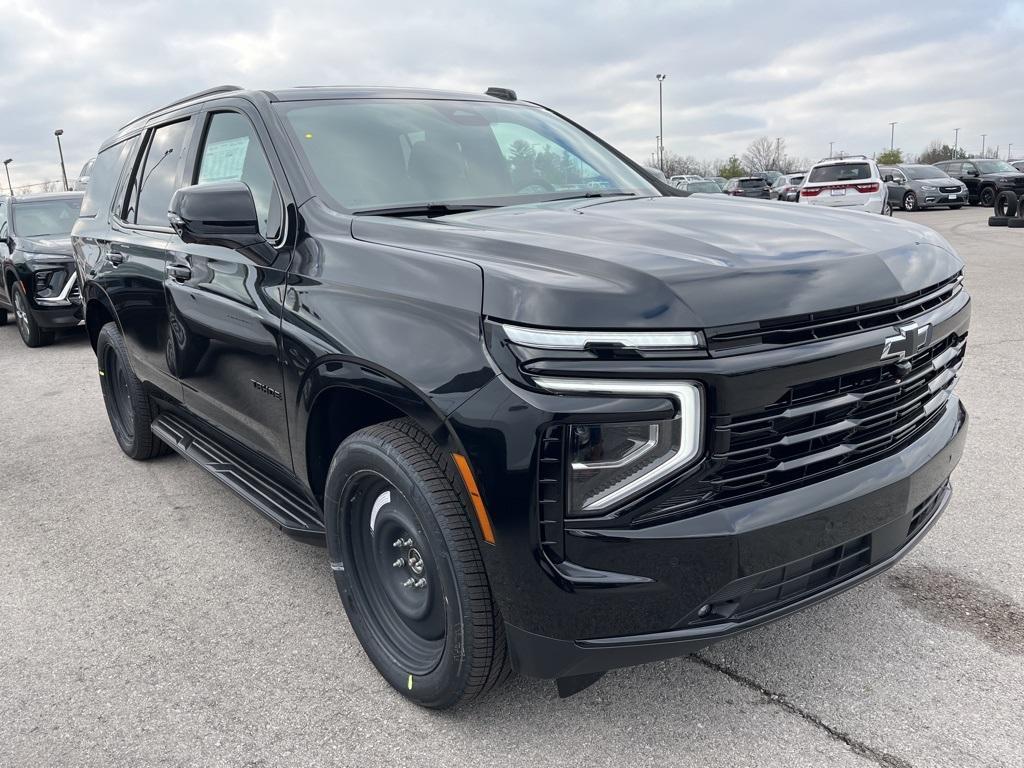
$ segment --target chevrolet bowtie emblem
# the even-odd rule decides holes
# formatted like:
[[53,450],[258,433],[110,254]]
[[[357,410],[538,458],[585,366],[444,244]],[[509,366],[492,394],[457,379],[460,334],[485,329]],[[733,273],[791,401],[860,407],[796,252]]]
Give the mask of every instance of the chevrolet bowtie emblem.
[[881,360],[902,360],[911,357],[929,344],[931,337],[931,324],[919,325],[915,322],[909,322],[896,327],[897,334],[886,338],[881,356]]

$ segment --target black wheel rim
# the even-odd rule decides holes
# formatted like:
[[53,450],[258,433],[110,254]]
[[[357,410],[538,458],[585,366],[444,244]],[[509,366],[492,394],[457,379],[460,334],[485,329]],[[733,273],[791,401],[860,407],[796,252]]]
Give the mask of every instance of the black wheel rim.
[[992,191],[987,189],[982,193],[981,200],[983,205],[989,206],[994,204],[994,195]]
[[134,439],[134,432],[129,384],[129,372],[123,364],[114,347],[107,347],[104,357],[104,374],[107,379],[111,403],[111,417],[116,429],[129,440]]
[[426,675],[438,665],[445,646],[446,622],[443,592],[433,552],[409,502],[390,482],[377,473],[366,471],[351,477],[342,498],[348,506],[346,545],[346,573],[355,599],[377,646],[383,649],[402,670],[414,675]]
[[30,319],[28,313],[28,308],[25,303],[25,300],[20,292],[16,290],[14,294],[15,311],[18,328],[24,340],[28,341],[31,336],[31,330]]

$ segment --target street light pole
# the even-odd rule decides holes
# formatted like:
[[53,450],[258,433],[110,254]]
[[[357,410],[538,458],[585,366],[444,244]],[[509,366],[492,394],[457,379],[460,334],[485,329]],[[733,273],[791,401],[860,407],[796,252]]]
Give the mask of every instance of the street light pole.
[[894,129],[897,122],[893,121],[894,122],[890,122],[891,130],[891,135],[890,150],[892,151],[894,148]]
[[6,173],[10,195],[13,197],[14,194],[9,171],[9,165],[12,161],[12,158],[8,158],[3,161],[3,163]]
[[1013,144],[1012,143],[1008,143],[1008,148],[1007,159],[1008,163],[1012,158],[1012,148]]
[[833,156],[833,146],[834,142],[830,140],[829,145],[829,158],[830,160]]
[[658,73],[656,76],[659,86],[659,168],[664,174],[664,142],[663,138],[664,134],[663,125],[663,82],[668,75]]
[[60,138],[63,133],[63,129],[58,129],[54,131],[57,142],[60,159],[64,192],[65,191],[69,191],[65,166]]
[[981,157],[984,158],[986,140],[987,134],[982,133],[984,134],[981,134],[983,140],[981,152]]
[[955,138],[953,152],[953,159],[957,159],[958,145],[958,136],[960,128],[955,129]]

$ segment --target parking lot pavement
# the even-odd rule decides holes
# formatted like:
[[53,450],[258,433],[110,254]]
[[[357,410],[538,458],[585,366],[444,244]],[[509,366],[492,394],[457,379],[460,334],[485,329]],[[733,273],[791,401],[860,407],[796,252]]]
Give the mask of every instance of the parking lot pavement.
[[559,701],[551,685],[522,678],[468,710],[439,714],[419,710],[390,691],[367,661],[347,623],[321,549],[293,542],[201,471],[172,456],[142,465],[123,457],[112,438],[100,395],[93,355],[83,332],[66,335],[50,348],[26,350],[12,326],[0,328],[0,706],[0,766],[115,765],[577,766],[1018,766],[1024,763],[1024,530],[1020,500],[1024,484],[1024,330],[1019,297],[1024,281],[1024,232],[986,227],[987,210],[968,209],[905,214],[944,233],[965,258],[975,308],[967,361],[959,391],[972,414],[970,437],[948,512],[919,547],[889,574],[825,604],[685,659],[614,672],[571,700]]

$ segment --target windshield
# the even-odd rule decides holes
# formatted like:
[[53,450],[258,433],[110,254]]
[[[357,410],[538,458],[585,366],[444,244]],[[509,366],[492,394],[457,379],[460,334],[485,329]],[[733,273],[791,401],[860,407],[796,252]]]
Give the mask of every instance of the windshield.
[[658,195],[658,191],[637,172],[577,128],[546,111],[522,105],[466,101],[394,99],[386,100],[348,100],[278,103],[297,145],[319,185],[341,208],[354,211],[432,204],[456,204],[507,205],[597,194]]
[[1000,160],[981,160],[974,161],[976,165],[981,173],[991,173],[1018,172],[1015,168],[1008,163]]
[[910,166],[904,166],[902,170],[910,179],[917,180],[948,178],[948,175],[943,170],[931,165],[912,165]]
[[721,193],[721,189],[718,184],[712,181],[691,181],[686,184],[686,191],[691,192],[716,193]]
[[18,202],[12,206],[12,230],[17,236],[28,238],[69,235],[74,224],[79,215],[82,197],[55,199],[26,202]]

